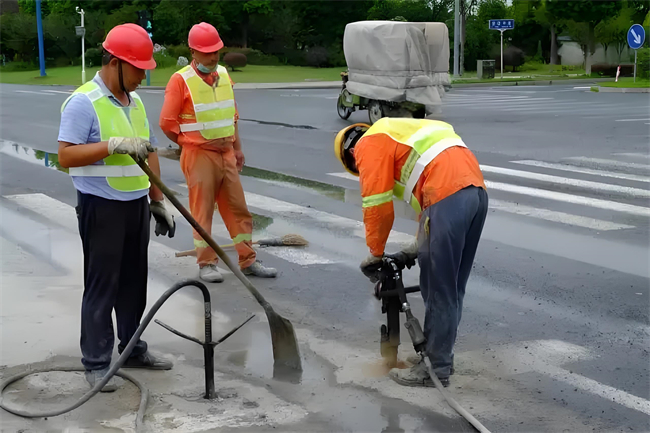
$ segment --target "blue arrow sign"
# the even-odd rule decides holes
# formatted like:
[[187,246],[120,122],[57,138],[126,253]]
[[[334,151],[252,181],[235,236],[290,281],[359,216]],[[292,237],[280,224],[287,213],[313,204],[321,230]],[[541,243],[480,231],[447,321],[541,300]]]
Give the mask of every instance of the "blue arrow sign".
[[627,38],[628,44],[630,48],[636,50],[640,48],[643,44],[645,40],[645,31],[643,27],[638,24],[634,24],[629,30],[627,34]]
[[515,20],[513,19],[498,19],[496,20],[489,20],[489,29],[496,30],[503,30],[514,29],[515,24]]

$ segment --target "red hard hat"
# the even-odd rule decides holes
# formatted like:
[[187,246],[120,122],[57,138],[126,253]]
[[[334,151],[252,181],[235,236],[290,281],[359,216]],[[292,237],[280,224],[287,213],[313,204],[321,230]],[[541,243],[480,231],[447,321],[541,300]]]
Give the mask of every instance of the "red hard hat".
[[153,57],[153,44],[148,34],[145,29],[138,25],[129,23],[116,26],[109,31],[103,44],[103,48],[114,56],[140,69],[149,70],[156,68],[156,63]]
[[194,25],[189,32],[188,41],[188,46],[193,49],[202,53],[212,53],[220,50],[224,45],[215,27],[202,21],[201,23]]

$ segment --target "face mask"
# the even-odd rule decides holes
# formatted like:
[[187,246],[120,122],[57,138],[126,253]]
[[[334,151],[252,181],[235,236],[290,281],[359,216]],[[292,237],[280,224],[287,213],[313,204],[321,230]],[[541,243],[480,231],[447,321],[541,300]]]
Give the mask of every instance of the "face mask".
[[197,69],[201,72],[207,74],[211,73],[216,71],[217,67],[217,65],[216,64],[213,68],[209,68],[199,63],[197,65]]

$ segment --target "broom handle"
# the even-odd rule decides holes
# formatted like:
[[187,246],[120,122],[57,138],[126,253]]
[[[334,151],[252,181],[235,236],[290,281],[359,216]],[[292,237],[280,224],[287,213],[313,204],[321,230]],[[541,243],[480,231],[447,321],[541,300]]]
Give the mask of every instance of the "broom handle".
[[260,305],[265,308],[270,307],[270,305],[259,292],[245,276],[241,271],[238,266],[234,266],[230,259],[208,233],[204,230],[175,196],[173,191],[168,188],[161,180],[158,176],[154,174],[144,160],[134,158],[136,162],[149,178],[154,185],[160,189],[163,193],[183,216],[217,254],[233,273],[249,291]]

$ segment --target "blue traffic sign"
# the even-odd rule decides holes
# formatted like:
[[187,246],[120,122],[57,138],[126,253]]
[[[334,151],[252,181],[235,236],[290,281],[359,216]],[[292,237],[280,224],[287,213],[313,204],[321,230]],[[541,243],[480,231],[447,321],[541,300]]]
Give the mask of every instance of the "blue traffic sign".
[[497,20],[489,20],[489,29],[496,30],[503,30],[514,29],[515,24],[515,20],[513,19],[499,19]]
[[632,49],[636,50],[640,48],[643,44],[645,40],[645,31],[643,27],[638,24],[634,24],[629,30],[627,36],[628,45]]

